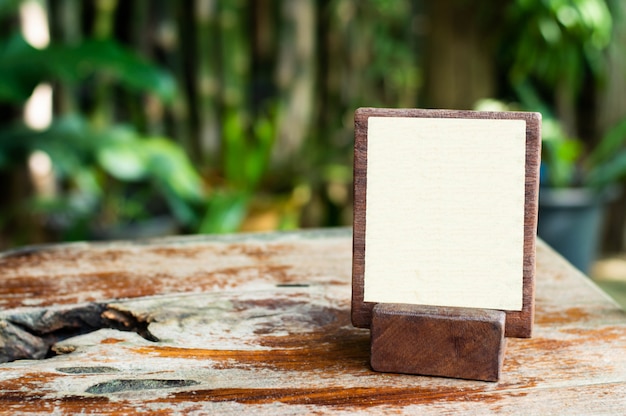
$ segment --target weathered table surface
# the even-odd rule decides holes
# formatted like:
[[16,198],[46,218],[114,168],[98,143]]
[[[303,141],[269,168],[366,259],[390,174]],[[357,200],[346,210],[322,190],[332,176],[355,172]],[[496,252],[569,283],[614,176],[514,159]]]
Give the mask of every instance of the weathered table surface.
[[332,231],[221,237],[184,237],[142,242],[61,245],[18,251],[0,256],[0,358],[27,356],[43,359],[23,359],[0,364],[0,413],[121,414],[144,411],[160,414],[289,414],[334,413],[481,414],[626,414],[626,313],[543,243],[538,242],[535,327],[533,339],[508,339],[503,374],[498,383],[375,373],[369,369],[369,331],[350,326],[351,237],[349,229]]

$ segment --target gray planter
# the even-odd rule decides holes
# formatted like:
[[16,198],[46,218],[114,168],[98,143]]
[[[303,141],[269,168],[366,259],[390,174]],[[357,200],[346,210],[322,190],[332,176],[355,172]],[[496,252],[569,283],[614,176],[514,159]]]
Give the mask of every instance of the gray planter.
[[598,253],[604,208],[607,202],[615,197],[619,193],[615,188],[602,192],[586,188],[554,188],[540,187],[539,200],[538,235],[582,272],[588,273]]

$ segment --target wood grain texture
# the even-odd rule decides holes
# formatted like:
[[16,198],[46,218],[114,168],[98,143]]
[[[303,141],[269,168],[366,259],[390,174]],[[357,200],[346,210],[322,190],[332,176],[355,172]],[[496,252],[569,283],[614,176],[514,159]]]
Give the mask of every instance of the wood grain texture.
[[365,239],[366,225],[367,178],[367,121],[369,117],[415,117],[460,118],[519,119],[526,120],[526,162],[525,185],[523,277],[523,305],[521,311],[507,311],[505,336],[527,338],[532,335],[534,314],[535,241],[536,237],[537,211],[541,134],[540,130],[541,118],[540,113],[520,112],[483,112],[452,110],[390,109],[372,108],[359,108],[355,114],[354,184],[354,218],[353,265],[352,324],[361,328],[370,328],[374,303],[364,301],[364,279],[366,243]]
[[503,311],[480,309],[425,306],[401,304],[378,304],[373,308],[371,330],[371,365],[374,371],[438,376],[487,381],[497,381],[500,375],[504,354],[505,341],[504,336],[505,315]]
[[53,348],[58,354],[43,360],[21,360],[0,365],[0,414],[191,414],[307,415],[312,414],[405,414],[436,415],[481,414],[623,414],[626,402],[626,314],[593,284],[540,241],[537,248],[537,286],[535,331],[532,339],[508,338],[501,378],[497,383],[373,372],[369,365],[370,332],[350,325],[351,261],[351,233],[347,230],[316,232],[218,237],[184,237],[132,243],[76,244],[26,249],[0,256],[0,339],[8,323],[20,317],[20,328],[38,337],[46,322],[63,322],[60,318],[95,302],[145,323],[158,341],[150,341],[136,333],[105,328],[56,342]]

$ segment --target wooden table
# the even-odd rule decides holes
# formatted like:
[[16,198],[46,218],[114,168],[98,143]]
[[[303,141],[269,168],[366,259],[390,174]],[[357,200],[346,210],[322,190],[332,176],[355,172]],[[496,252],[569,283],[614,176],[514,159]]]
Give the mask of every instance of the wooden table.
[[368,368],[369,331],[353,328],[350,322],[351,238],[349,229],[285,234],[181,237],[141,242],[60,245],[16,251],[0,256],[0,354],[45,356],[50,346],[49,358],[11,361],[0,365],[0,413],[75,414],[79,413],[126,414],[139,411],[160,414],[297,414],[328,413],[485,414],[626,414],[626,313],[543,243],[538,244],[535,330],[533,339],[508,339],[502,378],[496,383],[375,373]]

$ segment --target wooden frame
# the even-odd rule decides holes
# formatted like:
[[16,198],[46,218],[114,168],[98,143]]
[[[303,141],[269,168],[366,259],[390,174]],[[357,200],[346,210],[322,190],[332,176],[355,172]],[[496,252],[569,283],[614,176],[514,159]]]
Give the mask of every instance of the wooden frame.
[[352,322],[356,327],[369,328],[372,320],[372,310],[376,303],[364,301],[365,250],[367,178],[368,117],[406,117],[439,118],[513,120],[526,120],[525,192],[523,264],[523,303],[521,311],[506,311],[506,336],[526,338],[531,336],[534,311],[535,242],[537,218],[538,184],[541,140],[540,128],[541,118],[540,113],[522,112],[485,112],[449,110],[359,108],[355,114],[354,187],[354,215],[352,293]]

